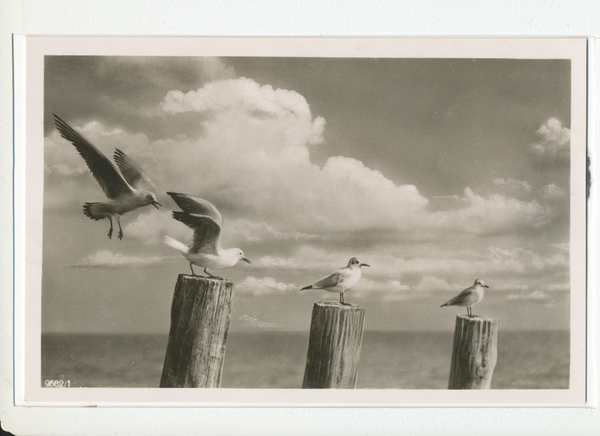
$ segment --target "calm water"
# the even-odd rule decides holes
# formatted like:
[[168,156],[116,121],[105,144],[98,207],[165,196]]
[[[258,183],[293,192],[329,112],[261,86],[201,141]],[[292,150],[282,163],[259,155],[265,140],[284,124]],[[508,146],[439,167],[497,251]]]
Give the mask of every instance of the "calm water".
[[[42,336],[42,386],[47,379],[70,380],[71,387],[158,387],[167,343],[167,335],[105,335],[47,334]],[[357,388],[432,389],[447,389],[451,357],[453,332],[368,332],[364,332]],[[308,332],[259,332],[253,333],[229,332],[221,388],[301,388],[308,341]],[[500,332],[498,340],[498,359],[492,382],[493,389],[554,389],[569,388],[569,331],[529,331],[524,332]]]

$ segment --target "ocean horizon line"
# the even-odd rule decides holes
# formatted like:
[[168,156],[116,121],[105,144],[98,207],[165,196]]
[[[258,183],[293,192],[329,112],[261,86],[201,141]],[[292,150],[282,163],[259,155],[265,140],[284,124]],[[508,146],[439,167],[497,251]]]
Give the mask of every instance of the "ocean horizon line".
[[[167,336],[170,332],[68,332],[54,331],[52,332],[41,332],[42,336],[47,335],[141,335],[163,335]],[[395,330],[389,329],[385,330],[377,329],[365,329],[363,333],[423,333],[427,332],[436,333],[453,333],[455,330],[440,330],[436,329],[418,330]],[[310,330],[277,330],[258,329],[254,330],[229,330],[229,333],[299,333],[297,334],[304,333],[308,334]],[[502,332],[570,332],[570,329],[512,329],[508,328],[506,329],[502,329]]]

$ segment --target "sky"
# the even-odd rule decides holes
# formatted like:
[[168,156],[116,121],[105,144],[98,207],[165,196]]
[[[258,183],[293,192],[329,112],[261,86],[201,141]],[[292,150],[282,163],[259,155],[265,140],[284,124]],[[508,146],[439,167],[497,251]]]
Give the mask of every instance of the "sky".
[[[171,210],[179,210],[166,191],[182,192],[209,200],[223,213],[222,246],[240,248],[253,263],[213,272],[235,283],[230,331],[291,330],[308,332],[313,302],[339,299],[338,295],[320,291],[297,291],[357,257],[369,265],[357,287],[345,294],[345,300],[366,308],[366,330],[450,330],[465,307],[438,307],[479,278],[489,286],[483,301],[473,308],[474,314],[500,319],[501,329],[569,329],[569,251],[570,61],[564,60],[469,59],[241,58],[47,56],[44,64],[44,219],[42,305],[42,332],[131,333],[167,333],[173,290],[178,274],[190,272],[188,261],[162,242],[165,234],[188,243],[193,231],[171,218]],[[77,152],[53,127],[54,112],[110,157],[118,147],[142,167],[158,187],[157,197],[163,208],[144,207],[123,216],[124,240],[108,239],[108,220],[94,221],[82,215],[82,204],[106,198]]]

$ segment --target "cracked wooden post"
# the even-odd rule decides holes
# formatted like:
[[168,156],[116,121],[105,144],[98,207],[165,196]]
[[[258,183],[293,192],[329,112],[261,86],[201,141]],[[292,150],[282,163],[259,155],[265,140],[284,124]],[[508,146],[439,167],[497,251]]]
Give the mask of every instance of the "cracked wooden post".
[[497,359],[497,343],[499,320],[477,316],[471,317],[464,315],[457,315],[448,389],[490,389],[493,373]]
[[332,302],[317,301],[313,307],[306,364],[302,388],[341,388],[352,389],[356,387],[359,360],[362,341],[365,309],[355,305]]
[[171,311],[171,323],[165,359],[160,383],[160,387],[194,387],[215,388],[220,386],[227,337],[230,320],[233,284],[227,281],[195,276],[180,274],[176,283]]

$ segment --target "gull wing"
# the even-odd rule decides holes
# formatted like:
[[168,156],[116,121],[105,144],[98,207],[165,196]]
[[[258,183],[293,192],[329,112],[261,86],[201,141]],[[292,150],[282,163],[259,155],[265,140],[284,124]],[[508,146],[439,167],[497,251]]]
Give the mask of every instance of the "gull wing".
[[459,305],[467,303],[468,305],[469,301],[469,300],[472,296],[474,288],[472,287],[468,287],[470,288],[465,289],[460,293],[456,296],[444,303],[444,306],[449,305]]
[[150,190],[156,192],[157,188],[144,171],[130,158],[126,154],[120,150],[116,149],[113,157],[122,175],[129,184],[137,189],[140,182],[144,182]]
[[59,117],[54,115],[56,128],[60,132],[62,137],[72,143],[86,163],[93,176],[108,198],[113,199],[123,194],[133,193],[132,189],[110,160],[98,149],[84,138]]
[[221,229],[219,224],[212,218],[208,216],[185,213],[187,212],[173,211],[173,218],[185,224],[194,230],[193,242],[189,250],[193,252],[208,251],[216,251],[219,242]]
[[322,289],[334,287],[338,285],[348,274],[344,274],[344,270],[338,270],[321,279],[312,285],[314,288],[318,288]]
[[181,209],[189,214],[202,215],[210,217],[220,226],[222,225],[222,217],[216,207],[206,200],[186,194],[167,192]]

